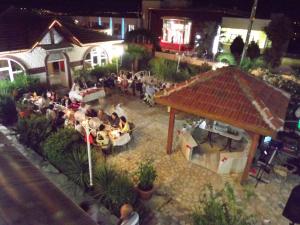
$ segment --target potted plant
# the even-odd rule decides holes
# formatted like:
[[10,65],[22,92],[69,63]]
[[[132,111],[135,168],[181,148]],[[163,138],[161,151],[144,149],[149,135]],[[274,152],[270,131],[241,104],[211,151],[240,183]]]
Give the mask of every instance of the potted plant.
[[151,160],[147,160],[146,162],[140,164],[138,170],[136,174],[138,183],[137,188],[138,193],[141,199],[145,200],[149,200],[151,198],[154,191],[154,182],[157,176],[156,170],[155,169]]

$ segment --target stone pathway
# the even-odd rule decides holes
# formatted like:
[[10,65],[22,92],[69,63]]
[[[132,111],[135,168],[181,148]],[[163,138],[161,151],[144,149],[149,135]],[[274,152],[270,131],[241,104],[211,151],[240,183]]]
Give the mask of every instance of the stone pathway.
[[[129,145],[129,148],[125,149],[118,153],[108,157],[108,163],[115,165],[118,168],[133,173],[137,168],[139,163],[149,158],[153,159],[158,174],[158,178],[156,184],[156,192],[152,200],[146,203],[153,211],[155,215],[152,224],[191,224],[190,217],[192,210],[198,203],[202,188],[207,184],[212,184],[215,189],[221,189],[226,182],[232,183],[237,192],[241,193],[244,187],[239,184],[239,177],[235,175],[222,176],[190,162],[185,159],[181,151],[177,151],[168,156],[165,149],[167,137],[168,123],[168,114],[166,108],[158,106],[150,108],[139,100],[129,96],[118,96],[114,95],[106,100],[110,104],[122,103],[125,110],[130,121],[134,122],[137,128],[134,134],[134,142]],[[286,182],[284,187],[280,193],[278,179],[271,178],[271,184],[261,184],[254,190],[257,196],[253,198],[251,202],[247,203],[252,212],[256,214],[259,221],[266,219],[270,219],[272,225],[279,225],[288,224],[287,220],[281,216],[282,211],[282,207],[285,203],[292,188],[300,181],[299,177],[293,177]],[[181,119],[185,116],[178,116],[175,125],[178,129],[183,122]],[[254,186],[254,182],[250,177],[249,181],[250,185]],[[176,147],[176,139],[174,144]]]

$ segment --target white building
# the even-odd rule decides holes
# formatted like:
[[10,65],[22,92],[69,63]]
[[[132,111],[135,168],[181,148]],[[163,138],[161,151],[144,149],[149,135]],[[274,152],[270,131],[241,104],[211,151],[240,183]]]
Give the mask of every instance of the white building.
[[[223,45],[226,51],[227,50],[228,50],[230,46],[233,41],[237,36],[241,36],[244,41],[245,42],[247,34],[249,22],[249,18],[247,18],[222,17],[221,32],[221,36],[220,41]],[[260,19],[255,19],[253,23],[253,24],[250,36],[250,41],[253,41],[257,43],[260,49],[264,49],[267,47],[268,43],[267,35],[264,31],[270,22],[270,20]]]
[[24,72],[28,75],[38,77],[41,81],[51,85],[61,85],[69,88],[72,83],[72,75],[76,69],[84,67],[93,67],[96,65],[103,65],[111,61],[112,58],[117,57],[123,47],[120,40],[115,40],[111,37],[102,33],[84,28],[74,24],[58,20],[54,18],[23,10],[11,8],[0,15],[0,79],[7,79],[14,80],[14,77],[17,73]]

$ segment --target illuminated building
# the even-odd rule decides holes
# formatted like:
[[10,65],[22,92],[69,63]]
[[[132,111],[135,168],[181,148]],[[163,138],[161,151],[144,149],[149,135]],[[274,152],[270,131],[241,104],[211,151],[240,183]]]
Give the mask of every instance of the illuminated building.
[[[220,41],[223,45],[224,51],[228,51],[230,46],[233,41],[237,36],[241,36],[245,43],[246,38],[249,19],[241,18],[223,17],[222,19],[221,30],[221,36]],[[263,49],[267,47],[268,43],[267,37],[265,31],[264,33],[264,28],[269,25],[270,20],[256,19],[255,18],[250,36],[250,41],[254,41],[259,44],[258,45],[260,49]]]
[[74,70],[84,68],[90,68],[96,66],[101,66],[109,62],[121,52],[120,48],[123,48],[121,40],[117,40],[112,37],[97,31],[81,27],[76,24],[57,19],[50,16],[43,16],[35,12],[10,8],[0,15],[0,30],[1,34],[0,45],[0,79],[4,79],[13,81],[17,75],[23,72],[27,75],[33,76],[39,78],[41,82],[50,85],[57,85],[66,87],[70,87],[73,81]]
[[167,48],[175,50],[189,49],[189,46],[191,38],[191,29],[192,23],[190,19],[186,18],[181,18],[163,17],[163,25],[162,38],[160,43],[162,48],[166,47]]

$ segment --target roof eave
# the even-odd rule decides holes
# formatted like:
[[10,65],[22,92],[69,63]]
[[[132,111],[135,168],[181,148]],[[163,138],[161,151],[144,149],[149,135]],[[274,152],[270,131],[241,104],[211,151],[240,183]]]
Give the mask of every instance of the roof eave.
[[120,44],[124,43],[124,40],[112,40],[108,41],[102,41],[96,42],[86,43],[82,43],[82,46],[91,46],[105,43],[108,44]]
[[155,97],[156,104],[157,103],[158,103],[162,105],[168,106],[176,110],[194,115],[212,120],[216,120],[242,129],[265,136],[271,136],[275,138],[277,134],[278,131],[269,129],[262,127],[253,126],[251,125],[232,120],[225,118],[220,115],[217,115],[202,113],[199,111],[194,110],[187,108],[183,108],[175,104],[170,103],[163,99],[164,98]]

